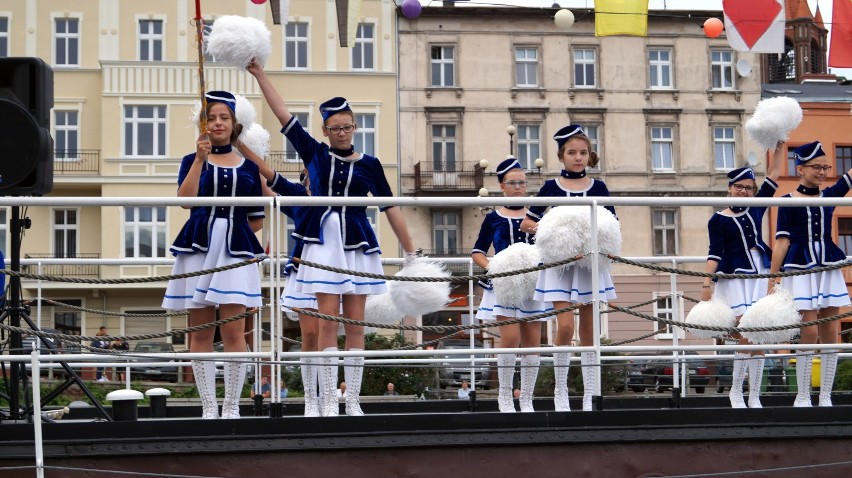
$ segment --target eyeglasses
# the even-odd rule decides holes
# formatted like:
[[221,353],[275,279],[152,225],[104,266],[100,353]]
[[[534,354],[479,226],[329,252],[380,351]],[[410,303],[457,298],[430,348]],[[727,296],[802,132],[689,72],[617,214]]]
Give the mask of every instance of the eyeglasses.
[[341,126],[325,126],[329,133],[334,134],[339,134],[342,132],[346,134],[352,133],[357,125],[351,124]]
[[739,192],[744,191],[751,193],[755,191],[757,189],[753,186],[748,186],[740,184],[734,184],[732,185],[735,190]]
[[811,168],[816,172],[830,172],[833,168],[832,166],[828,165],[819,165],[813,164],[815,165],[802,165],[802,167],[807,167]]
[[518,188],[526,187],[527,183],[527,181],[523,180],[512,180],[508,181],[503,182],[507,187],[511,187]]

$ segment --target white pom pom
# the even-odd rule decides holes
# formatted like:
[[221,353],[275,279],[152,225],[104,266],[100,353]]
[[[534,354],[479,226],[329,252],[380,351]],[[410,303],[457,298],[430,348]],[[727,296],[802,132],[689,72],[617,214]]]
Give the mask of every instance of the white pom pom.
[[[544,263],[557,262],[577,255],[584,254],[592,250],[591,239],[590,210],[588,206],[558,206],[550,210],[539,222],[535,240]],[[602,206],[598,206],[597,213],[597,228],[600,265],[604,268],[609,268],[610,260],[604,254],[611,254],[620,255],[622,242],[622,238],[619,221],[611,212]],[[591,256],[587,256],[577,262],[578,266],[587,269],[591,269]]]
[[[792,293],[788,290],[776,285],[772,293],[759,300],[747,310],[740,320],[740,327],[757,327],[786,326],[801,323],[801,316],[795,307]],[[779,331],[753,332],[742,332],[741,335],[752,343],[759,344],[789,342],[798,332],[799,328],[787,328]]]
[[198,128],[200,122],[201,102],[196,100],[193,104],[193,107],[190,114],[190,120],[195,127]]
[[801,123],[803,115],[800,105],[796,100],[788,97],[774,97],[761,100],[757,105],[753,114],[746,122],[746,129],[749,135],[765,149],[775,149],[777,142],[787,140],[789,133]]
[[252,151],[261,158],[265,158],[268,154],[270,149],[270,133],[257,123],[253,123],[250,128],[244,128],[238,139]]
[[[709,301],[703,301],[695,305],[686,317],[685,322],[690,324],[723,328],[731,328],[736,326],[736,318],[731,307],[720,300],[714,298]],[[725,332],[691,328],[687,329],[698,338],[711,338],[726,334]]]
[[271,33],[263,22],[254,18],[231,15],[226,15],[216,19],[211,29],[207,44],[206,50],[218,62],[224,63],[238,68],[245,69],[253,58],[257,58],[261,65],[265,65],[271,50]]
[[389,293],[378,295],[370,295],[367,297],[365,311],[365,322],[385,324],[398,324],[404,316],[395,306],[391,298]]
[[538,223],[536,235],[536,244],[543,262],[548,263],[560,261],[587,252],[583,249],[589,236],[589,208],[585,206],[559,206],[549,210]]
[[[518,307],[526,300],[532,298],[538,276],[538,272],[532,272],[500,278],[492,279],[493,289],[497,302],[501,305],[511,307]],[[495,255],[489,263],[488,270],[490,274],[509,272],[534,267],[541,261],[538,250],[535,246],[524,243],[517,243],[512,245]]]
[[[389,286],[390,295],[396,308],[405,315],[414,317],[438,311],[442,309],[449,301],[449,296],[451,289],[449,281],[433,282],[390,281]],[[445,269],[442,263],[425,257],[421,257],[414,260],[398,272],[395,276],[420,277],[450,277],[450,272]]]
[[257,115],[256,110],[251,102],[243,95],[235,94],[235,113],[237,122],[245,128],[249,128],[255,123]]

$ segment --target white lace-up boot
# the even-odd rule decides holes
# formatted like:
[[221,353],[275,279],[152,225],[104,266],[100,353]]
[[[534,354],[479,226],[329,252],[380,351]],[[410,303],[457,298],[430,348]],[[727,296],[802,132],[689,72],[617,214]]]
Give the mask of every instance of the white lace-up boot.
[[[339,404],[337,394],[337,382],[338,374],[337,357],[322,357],[319,374],[322,401],[320,413],[324,417],[335,416],[339,416]],[[326,352],[332,351],[337,352],[337,347],[330,347],[323,350]]]
[[745,373],[749,363],[748,361],[750,356],[747,354],[735,353],[732,365],[732,381],[729,393],[729,397],[732,408],[746,408],[746,404],[744,400],[743,392],[743,388]]
[[763,408],[760,399],[760,391],[762,384],[763,372],[765,363],[765,359],[762,355],[748,360],[749,374],[749,391],[748,408]]
[[837,354],[838,350],[835,349],[831,350],[825,350],[820,354],[821,360],[821,378],[819,398],[819,407],[829,407],[833,406],[831,398],[831,394],[833,389],[833,384],[836,372],[838,358]]
[[807,352],[796,354],[796,368],[797,394],[793,407],[812,407],[810,392],[811,392],[811,370],[812,366],[813,352]]
[[540,356],[536,355],[526,355],[521,358],[521,391],[519,400],[521,412],[534,412],[533,401],[535,386],[540,364]]
[[201,402],[202,406],[202,419],[219,419],[219,413],[216,395],[216,387],[215,383],[216,377],[216,372],[215,365],[212,361],[193,360],[191,362],[194,378]]
[[[347,395],[345,399],[345,408],[347,416],[363,416],[364,414],[360,406],[360,393],[363,377],[364,361],[364,357],[344,357],[344,374],[347,387]],[[361,349],[352,348],[350,351],[360,351]]]
[[516,412],[513,399],[513,381],[514,375],[516,354],[500,354],[497,356],[498,370],[498,408],[501,413],[512,413]]
[[225,392],[222,407],[222,419],[236,419],[240,418],[239,406],[248,364],[233,362],[225,362],[224,368]]
[[570,411],[568,381],[569,370],[571,357],[571,353],[553,353],[554,381],[554,408],[556,412],[565,411]]
[[301,365],[301,372],[304,394],[304,416],[309,417],[320,417],[317,393],[318,369],[313,357],[303,357],[300,359]]
[[595,352],[582,352],[581,356],[582,372],[584,389],[583,400],[583,411],[593,411],[593,398],[596,386],[596,377]]

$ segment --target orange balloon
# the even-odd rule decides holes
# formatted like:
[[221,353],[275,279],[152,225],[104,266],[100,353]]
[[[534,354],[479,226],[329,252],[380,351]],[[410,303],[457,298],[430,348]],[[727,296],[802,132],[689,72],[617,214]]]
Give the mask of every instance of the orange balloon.
[[706,36],[710,38],[715,38],[719,36],[722,32],[724,28],[723,22],[717,18],[709,18],[705,21],[703,25],[704,31]]

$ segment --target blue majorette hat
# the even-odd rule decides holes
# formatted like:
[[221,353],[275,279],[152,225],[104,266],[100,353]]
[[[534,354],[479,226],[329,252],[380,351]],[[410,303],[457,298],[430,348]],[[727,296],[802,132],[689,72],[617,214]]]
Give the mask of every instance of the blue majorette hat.
[[816,141],[800,146],[792,151],[795,155],[796,165],[801,165],[811,160],[821,156],[825,156],[825,153],[820,142],[819,141]]
[[742,180],[749,179],[755,180],[755,177],[753,169],[749,167],[743,167],[731,171],[727,173],[729,180],[729,186],[730,186],[737,182]]
[[559,148],[572,137],[578,134],[585,134],[583,128],[579,125],[569,125],[564,127],[557,131],[553,138],[557,143]]
[[342,97],[335,97],[321,104],[319,110],[324,121],[325,121],[332,116],[338,113],[345,112],[350,112],[352,111],[346,99]]
[[505,176],[507,172],[513,169],[523,169],[522,167],[516,158],[511,156],[499,164],[496,171],[498,182],[502,183]]
[[226,91],[210,91],[205,94],[206,100],[208,104],[215,103],[224,103],[230,108],[232,112],[235,112],[236,102],[235,96],[231,93]]

